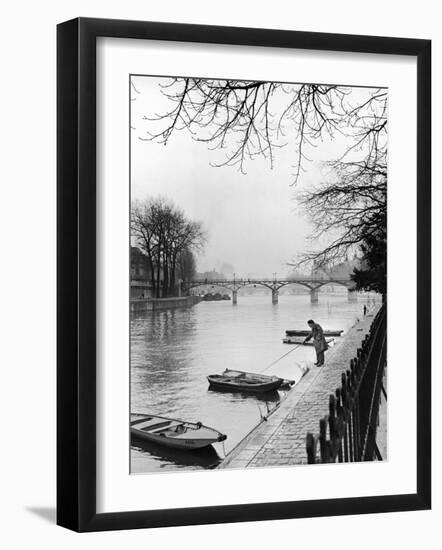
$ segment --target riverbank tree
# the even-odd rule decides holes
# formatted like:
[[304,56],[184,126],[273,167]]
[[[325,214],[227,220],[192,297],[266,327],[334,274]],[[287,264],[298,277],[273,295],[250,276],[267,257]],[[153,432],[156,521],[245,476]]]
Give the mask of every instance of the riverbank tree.
[[172,201],[162,198],[150,198],[143,201],[133,201],[131,212],[131,236],[135,243],[147,257],[151,283],[155,297],[163,297],[176,295],[178,280],[190,278],[195,270],[195,264],[194,253],[201,251],[206,241],[207,237],[201,223],[190,220],[186,217],[183,211],[174,205]]
[[311,239],[319,239],[324,235],[334,234],[336,237],[320,250],[304,254],[300,262],[312,261],[316,267],[326,267],[337,263],[344,258],[357,260],[358,265],[354,268],[351,278],[355,284],[355,290],[378,292],[385,297],[387,288],[386,277],[387,247],[387,170],[379,163],[372,167],[362,166],[358,163],[334,163],[337,176],[335,181],[329,181],[304,194],[301,201],[307,211],[315,227]]
[[[189,131],[191,137],[225,153],[224,159],[214,166],[234,166],[245,173],[247,160],[259,156],[266,157],[273,168],[276,150],[289,145],[293,150],[293,186],[297,183],[309,164],[308,152],[325,142],[340,144],[340,151],[331,158],[323,160],[328,173],[319,184],[301,192],[301,203],[312,221],[314,227],[310,242],[313,249],[297,257],[289,264],[296,266],[316,265],[324,268],[353,257],[360,257],[368,278],[382,276],[376,270],[369,273],[371,261],[366,255],[371,249],[375,255],[387,252],[382,243],[386,235],[387,135],[387,89],[353,88],[334,85],[274,83],[270,82],[183,78],[175,78],[160,86],[162,93],[169,99],[170,109],[162,113],[144,117],[152,123],[152,131],[138,139],[157,141],[165,145],[175,131]],[[366,278],[361,278],[361,268],[355,275],[355,284],[363,290]],[[387,262],[384,256],[381,265]]]

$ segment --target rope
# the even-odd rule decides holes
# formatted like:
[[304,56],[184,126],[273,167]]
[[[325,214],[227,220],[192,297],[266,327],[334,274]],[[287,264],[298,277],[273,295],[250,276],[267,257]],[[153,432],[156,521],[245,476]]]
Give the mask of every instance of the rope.
[[301,346],[303,345],[301,344],[299,344],[297,345],[289,351],[274,361],[260,372],[262,373],[264,372],[279,361],[294,351]]

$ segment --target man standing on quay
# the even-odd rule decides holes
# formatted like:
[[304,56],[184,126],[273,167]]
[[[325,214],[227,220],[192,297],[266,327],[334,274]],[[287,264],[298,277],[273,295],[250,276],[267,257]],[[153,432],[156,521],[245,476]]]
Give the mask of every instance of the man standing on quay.
[[319,367],[324,365],[324,354],[328,347],[327,343],[324,336],[322,327],[316,323],[312,320],[308,320],[308,324],[311,330],[311,332],[305,339],[303,343],[304,344],[313,338],[313,342],[315,349],[317,358],[317,362],[314,364]]

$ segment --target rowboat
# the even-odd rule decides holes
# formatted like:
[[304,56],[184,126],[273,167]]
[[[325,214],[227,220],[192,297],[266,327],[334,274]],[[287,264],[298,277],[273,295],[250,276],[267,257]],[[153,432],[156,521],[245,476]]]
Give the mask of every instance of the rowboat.
[[134,420],[131,419],[130,427],[131,435],[146,441],[153,442],[171,448],[186,450],[192,450],[204,448],[214,443],[223,441],[228,437],[213,428],[204,425],[200,422],[195,423],[153,415],[139,416]]
[[227,389],[231,391],[254,392],[258,392],[260,393],[273,391],[281,387],[285,382],[289,383],[294,381],[286,381],[276,376],[271,376],[235,370],[226,369],[221,375],[214,374],[207,377],[211,388],[218,389]]
[[[307,342],[304,345],[304,337],[291,336],[287,336],[289,337],[283,338],[283,343],[290,344],[294,344],[311,346],[315,343],[311,340]],[[327,343],[328,344],[333,343],[334,339],[335,338],[327,338],[325,339]]]
[[[262,379],[264,381],[269,381],[273,380],[276,376],[274,375],[266,375],[258,373],[253,373],[242,371],[229,369],[225,369],[223,373],[224,375],[233,376],[245,376],[254,377],[258,379]],[[288,388],[295,384],[295,380],[289,379],[284,379],[276,377],[282,380],[281,388]]]
[[[286,330],[286,336],[301,336],[305,337],[312,333],[308,330]],[[325,336],[340,336],[343,332],[343,330],[323,330],[324,337]]]

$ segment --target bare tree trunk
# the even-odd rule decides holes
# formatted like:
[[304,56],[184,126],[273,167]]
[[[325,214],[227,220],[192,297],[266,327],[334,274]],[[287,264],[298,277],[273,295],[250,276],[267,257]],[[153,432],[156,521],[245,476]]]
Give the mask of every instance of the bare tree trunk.
[[174,296],[175,292],[176,267],[176,263],[177,261],[176,256],[174,256],[172,260],[171,273],[170,287],[170,291]]

